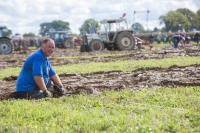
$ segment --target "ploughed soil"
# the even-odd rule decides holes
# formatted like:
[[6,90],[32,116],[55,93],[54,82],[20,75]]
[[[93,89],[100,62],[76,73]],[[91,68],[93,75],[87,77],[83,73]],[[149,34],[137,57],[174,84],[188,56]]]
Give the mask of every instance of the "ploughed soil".
[[[157,48],[152,50],[146,49],[137,50],[131,51],[109,51],[105,50],[100,52],[79,52],[79,48],[75,49],[56,49],[52,57],[50,57],[51,64],[54,66],[57,65],[62,65],[83,63],[94,62],[113,62],[119,60],[138,60],[153,59],[157,59],[168,58],[176,56],[200,56],[200,45],[192,45],[188,44],[184,46],[186,47],[180,47],[180,49],[176,49],[176,50],[172,47],[170,46],[160,49]],[[25,54],[18,51],[14,53],[9,55],[1,55],[0,58],[0,70],[9,67],[22,67],[23,63],[27,57],[27,56],[32,54],[28,52]],[[103,55],[107,55],[105,54],[114,55],[112,56],[100,56]]]
[[[91,73],[81,74],[75,74],[65,73],[59,75],[66,90],[68,95],[81,94],[98,94],[104,91],[117,90],[127,89],[132,90],[139,90],[147,88],[151,88],[153,89],[163,87],[189,86],[196,86],[200,85],[200,63],[195,65],[185,66],[182,67],[178,66],[172,66],[169,68],[153,68],[139,69],[125,72],[120,70],[110,71],[103,71]],[[200,56],[200,46],[196,45],[189,45],[189,44],[184,47],[180,47],[180,49],[173,49],[171,46],[160,49],[152,49],[154,50],[144,49],[132,51],[109,51],[105,50],[101,52],[89,52],[80,53],[78,48],[76,49],[56,49],[54,55],[50,58],[52,65],[61,65],[73,63],[101,62],[111,62],[119,60],[135,60],[156,59],[169,58],[175,56]],[[9,67],[21,67],[24,61],[30,53],[22,54],[16,52],[9,55],[0,55],[0,70]],[[16,97],[15,92],[14,94],[17,76],[11,76],[0,80],[0,100],[8,99]],[[107,54],[119,54],[116,56],[100,56]],[[71,58],[63,58],[67,56]],[[58,57],[64,57],[62,58],[56,58]],[[73,56],[78,58],[73,58]]]

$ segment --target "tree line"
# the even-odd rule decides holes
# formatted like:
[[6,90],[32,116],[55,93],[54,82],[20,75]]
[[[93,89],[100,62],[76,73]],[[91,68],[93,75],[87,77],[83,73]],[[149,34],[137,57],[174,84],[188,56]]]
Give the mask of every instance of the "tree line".
[[163,27],[163,30],[167,32],[170,31],[175,32],[175,31],[184,29],[186,31],[192,31],[194,29],[200,29],[200,9],[195,13],[192,11],[186,8],[181,8],[174,11],[170,11],[165,15],[163,15],[159,17],[160,23],[165,25],[165,27]]

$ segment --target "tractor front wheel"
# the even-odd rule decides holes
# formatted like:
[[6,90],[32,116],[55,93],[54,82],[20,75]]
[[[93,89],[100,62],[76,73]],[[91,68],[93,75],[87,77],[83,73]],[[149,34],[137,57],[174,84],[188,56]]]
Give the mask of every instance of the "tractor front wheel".
[[95,39],[93,39],[89,44],[88,48],[89,50],[89,51],[93,52],[91,51],[96,51],[94,52],[99,51],[103,51],[104,47],[104,45],[101,40]]

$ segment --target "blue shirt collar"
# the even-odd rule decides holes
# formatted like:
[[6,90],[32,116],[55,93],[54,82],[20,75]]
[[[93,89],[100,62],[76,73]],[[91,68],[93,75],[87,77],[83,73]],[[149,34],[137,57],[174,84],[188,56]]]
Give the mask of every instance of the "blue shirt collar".
[[39,51],[43,56],[44,60],[47,60],[48,58],[44,56],[44,54],[41,48],[40,47]]

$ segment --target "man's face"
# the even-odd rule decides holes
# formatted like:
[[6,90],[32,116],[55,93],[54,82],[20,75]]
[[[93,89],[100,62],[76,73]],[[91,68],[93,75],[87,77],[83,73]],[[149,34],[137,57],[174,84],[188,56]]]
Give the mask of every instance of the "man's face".
[[42,50],[44,54],[45,57],[48,57],[52,55],[54,51],[55,47],[55,46],[54,42],[50,41],[47,41],[46,43],[42,45]]

